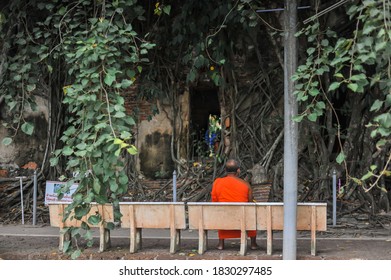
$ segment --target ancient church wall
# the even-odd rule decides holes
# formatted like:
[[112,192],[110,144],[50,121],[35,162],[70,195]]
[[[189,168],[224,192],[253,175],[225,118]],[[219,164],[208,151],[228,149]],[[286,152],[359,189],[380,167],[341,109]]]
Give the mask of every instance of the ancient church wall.
[[[0,140],[0,169],[17,169],[30,162],[35,162],[39,167],[42,163],[46,149],[48,122],[48,110],[47,101],[40,97],[36,97],[37,108],[34,112],[30,109],[26,110],[23,116],[24,120],[34,124],[34,130],[32,135],[27,135],[22,132],[19,126],[19,131],[15,136],[12,143],[6,146]],[[11,119],[7,114],[3,104],[0,115],[0,139],[14,135],[14,130],[7,128],[3,125]]]

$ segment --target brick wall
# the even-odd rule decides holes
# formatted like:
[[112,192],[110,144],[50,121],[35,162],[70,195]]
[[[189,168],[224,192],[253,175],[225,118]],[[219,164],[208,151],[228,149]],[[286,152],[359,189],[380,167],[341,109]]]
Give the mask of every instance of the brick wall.
[[151,103],[139,97],[137,92],[138,88],[138,84],[134,84],[130,89],[124,96],[125,102],[125,106],[127,114],[133,116],[138,123],[149,118],[147,117],[152,115],[151,104]]

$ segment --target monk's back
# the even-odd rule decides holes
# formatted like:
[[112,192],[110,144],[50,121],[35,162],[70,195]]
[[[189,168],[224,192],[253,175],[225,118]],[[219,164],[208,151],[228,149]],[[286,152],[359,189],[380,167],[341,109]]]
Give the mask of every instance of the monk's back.
[[236,177],[227,176],[225,177],[216,179],[213,186],[212,193],[211,192],[213,202],[248,202],[249,196],[249,187],[248,183],[241,179]]

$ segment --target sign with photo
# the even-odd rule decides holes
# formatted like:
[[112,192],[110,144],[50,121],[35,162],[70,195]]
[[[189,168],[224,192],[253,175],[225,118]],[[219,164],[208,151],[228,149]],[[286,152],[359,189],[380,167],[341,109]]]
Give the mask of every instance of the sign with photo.
[[73,193],[77,190],[78,184],[73,184],[70,188],[68,192],[64,194],[63,198],[60,200],[58,200],[58,190],[62,188],[66,183],[67,182],[55,181],[47,181],[46,184],[45,201],[45,205],[46,205],[50,202],[58,202],[56,201],[63,202],[72,202],[72,197]]

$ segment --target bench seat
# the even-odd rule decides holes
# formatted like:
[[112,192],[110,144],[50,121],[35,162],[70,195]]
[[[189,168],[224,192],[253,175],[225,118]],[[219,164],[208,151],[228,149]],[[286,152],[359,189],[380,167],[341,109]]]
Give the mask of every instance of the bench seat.
[[199,243],[198,250],[199,254],[203,254],[207,249],[208,242],[207,233],[208,230],[241,230],[240,247],[240,254],[245,255],[247,251],[247,230],[256,230],[256,208],[255,203],[226,203],[204,202],[206,203],[188,202],[189,222],[189,229],[198,229],[199,233]]
[[170,229],[170,253],[174,253],[179,249],[180,243],[180,232],[182,229],[186,229],[186,224],[185,203],[181,202],[120,202],[120,211],[122,215],[121,222],[121,228],[130,228],[130,252],[134,253],[141,249],[142,239],[142,228],[156,229],[159,228]]
[[[63,228],[74,227],[81,227],[82,222],[86,222],[90,227],[95,228],[99,228],[100,234],[100,242],[99,251],[102,252],[110,247],[110,230],[104,227],[104,223],[110,222],[114,222],[113,204],[103,204],[91,203],[91,208],[88,214],[80,220],[73,218],[72,212],[69,217],[64,222],[63,218],[65,214],[65,209],[71,203],[59,202],[49,202],[48,205],[49,208],[50,224],[53,227],[59,227],[60,231],[59,250],[62,251],[64,250],[64,241],[70,240],[70,232],[68,231],[64,232]],[[88,223],[88,218],[93,215],[96,215],[98,212],[101,216],[102,220],[99,224],[95,225]]]
[[[296,226],[298,231],[311,231],[311,254],[315,256],[316,254],[316,231],[327,231],[327,203],[297,203],[297,224]],[[257,230],[266,231],[267,233],[267,254],[272,255],[272,249],[273,231],[278,230],[283,230],[284,224],[284,204],[279,202],[269,202],[265,203],[256,203],[257,211]]]

